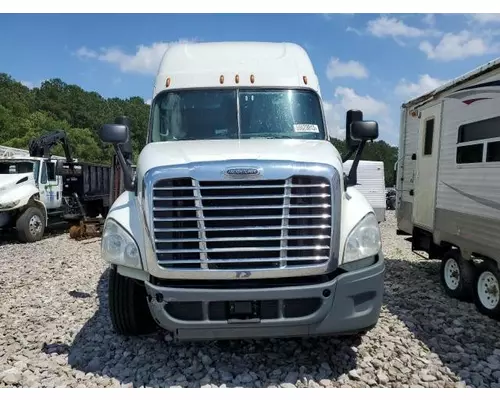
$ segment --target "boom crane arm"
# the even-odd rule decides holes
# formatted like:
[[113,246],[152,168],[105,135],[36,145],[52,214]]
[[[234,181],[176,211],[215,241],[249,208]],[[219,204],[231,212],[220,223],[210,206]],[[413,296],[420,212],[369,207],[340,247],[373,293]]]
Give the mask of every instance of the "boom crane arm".
[[51,155],[50,149],[54,146],[59,142],[61,142],[65,153],[66,161],[69,163],[73,163],[74,161],[72,157],[68,139],[67,135],[65,131],[58,130],[58,131],[49,132],[39,137],[40,138],[31,139],[28,146],[29,152],[31,157],[40,157],[50,159]]

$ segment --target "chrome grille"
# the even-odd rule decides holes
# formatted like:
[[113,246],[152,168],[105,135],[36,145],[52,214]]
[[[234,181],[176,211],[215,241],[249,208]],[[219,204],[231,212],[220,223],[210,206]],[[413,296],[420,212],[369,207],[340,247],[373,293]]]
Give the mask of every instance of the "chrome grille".
[[311,176],[295,176],[286,180],[200,181],[188,178],[160,179],[153,185],[153,225],[156,254],[160,266],[172,268],[209,269],[242,269],[281,268],[319,265],[329,261],[332,229],[332,207],[330,183],[326,178]]

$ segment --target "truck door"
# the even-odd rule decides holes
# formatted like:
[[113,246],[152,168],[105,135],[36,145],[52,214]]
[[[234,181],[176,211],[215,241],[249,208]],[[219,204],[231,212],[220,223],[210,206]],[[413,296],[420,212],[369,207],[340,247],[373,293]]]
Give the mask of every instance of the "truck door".
[[60,207],[62,202],[62,181],[61,177],[56,175],[56,161],[50,161],[44,160],[41,165],[40,178],[40,196],[45,205],[48,210],[56,209]]
[[413,224],[428,231],[432,231],[434,227],[434,220],[438,169],[439,151],[439,140],[441,128],[441,116],[442,102],[438,104],[421,110],[416,159],[416,165],[414,187],[413,214]]

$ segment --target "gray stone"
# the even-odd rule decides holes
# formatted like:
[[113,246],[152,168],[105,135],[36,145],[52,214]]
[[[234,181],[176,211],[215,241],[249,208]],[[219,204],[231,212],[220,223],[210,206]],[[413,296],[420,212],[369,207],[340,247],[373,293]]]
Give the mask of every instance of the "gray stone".
[[0,380],[8,386],[17,385],[21,382],[22,378],[22,373],[18,369],[14,367],[15,368],[11,368],[4,371],[0,374]]
[[350,370],[348,374],[349,378],[355,380],[360,380],[361,378],[357,370]]
[[389,383],[389,379],[387,375],[383,372],[378,372],[377,375],[377,380],[380,384],[384,385],[388,383]]
[[230,372],[223,370],[224,371],[219,371],[220,376],[221,380],[225,382],[229,382],[233,380],[233,376]]
[[319,385],[320,385],[326,388],[331,387],[333,386],[332,381],[328,379],[322,379],[319,381]]
[[294,371],[290,371],[286,376],[284,380],[286,382],[295,384],[298,379],[298,373]]

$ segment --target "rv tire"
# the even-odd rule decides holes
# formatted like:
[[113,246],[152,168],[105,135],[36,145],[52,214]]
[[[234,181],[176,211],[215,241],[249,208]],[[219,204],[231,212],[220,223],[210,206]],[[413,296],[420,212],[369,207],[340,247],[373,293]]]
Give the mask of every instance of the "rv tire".
[[474,302],[479,312],[493,319],[500,320],[500,272],[496,263],[490,260],[486,260],[481,265],[477,274],[474,285]]
[[447,252],[446,252],[441,261],[440,276],[441,283],[447,295],[460,300],[469,301],[472,299],[474,290],[473,289],[475,273],[475,268],[472,262],[465,260],[461,255],[459,249],[453,249]]
[[110,269],[108,287],[108,292],[109,310],[112,324],[114,329],[117,334],[128,336],[147,334],[154,332],[157,326],[151,315],[147,301],[147,294],[144,285],[140,282],[134,279],[120,275],[117,271],[116,265],[112,265]]

